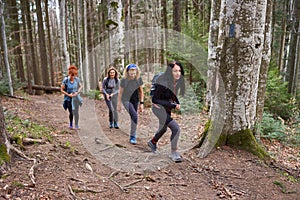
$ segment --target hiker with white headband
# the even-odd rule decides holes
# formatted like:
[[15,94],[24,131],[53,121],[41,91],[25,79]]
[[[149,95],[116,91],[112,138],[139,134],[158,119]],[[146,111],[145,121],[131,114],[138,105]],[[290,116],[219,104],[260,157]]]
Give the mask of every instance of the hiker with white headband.
[[143,112],[144,106],[144,101],[143,82],[141,77],[140,76],[140,70],[137,65],[133,64],[130,64],[125,67],[123,74],[123,77],[120,82],[120,86],[118,98],[118,105],[117,107],[119,112],[121,109],[121,101],[122,103],[129,114],[131,119],[131,125],[129,142],[135,145],[137,142],[136,137],[137,139],[137,134],[136,132],[138,120],[138,106],[140,112]]

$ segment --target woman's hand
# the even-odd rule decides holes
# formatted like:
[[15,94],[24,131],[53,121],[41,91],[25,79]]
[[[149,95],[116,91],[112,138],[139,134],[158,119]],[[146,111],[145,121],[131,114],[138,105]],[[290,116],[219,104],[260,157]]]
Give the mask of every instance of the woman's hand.
[[180,110],[180,104],[176,104],[176,105],[175,109]]
[[139,107],[139,112],[143,112],[144,110],[144,104],[140,104]]
[[106,94],[106,99],[109,100],[110,100],[110,97],[112,97],[108,94]]
[[160,109],[160,107],[156,104],[152,103],[152,104],[155,108]]
[[72,93],[70,97],[74,97],[78,95],[79,93],[80,92],[75,92],[73,93]]
[[121,104],[119,102],[117,105],[117,109],[120,113],[121,109]]

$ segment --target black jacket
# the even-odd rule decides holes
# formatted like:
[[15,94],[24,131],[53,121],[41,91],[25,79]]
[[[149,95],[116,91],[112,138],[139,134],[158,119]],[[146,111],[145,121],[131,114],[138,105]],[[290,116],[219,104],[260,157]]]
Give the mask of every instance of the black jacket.
[[162,76],[158,78],[157,83],[155,83],[155,89],[153,94],[152,101],[155,105],[156,104],[163,106],[169,113],[173,108],[175,108],[177,104],[180,104],[178,99],[176,95],[178,91],[178,85],[175,85],[175,88],[174,85],[172,83],[168,83],[165,79],[164,76]]

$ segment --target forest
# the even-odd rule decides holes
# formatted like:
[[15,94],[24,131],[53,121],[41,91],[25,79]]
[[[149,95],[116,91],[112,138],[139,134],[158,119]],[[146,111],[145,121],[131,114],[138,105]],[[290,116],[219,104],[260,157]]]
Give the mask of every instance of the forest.
[[[154,0],[150,1],[130,0],[0,0],[0,131],[0,194],[2,199],[298,199],[300,190],[300,0],[273,0],[238,1],[212,0]],[[180,125],[181,132],[179,147],[183,157],[183,163],[171,163],[167,156],[170,132],[160,142],[161,152],[153,157],[147,146],[147,141],[155,131],[158,122],[151,110],[150,86],[153,76],[165,70],[167,63],[179,61],[183,64],[186,89],[186,95],[179,98],[181,109],[172,113]],[[109,67],[114,66],[122,79],[124,68],[132,62],[140,68],[143,81],[145,108],[139,117],[137,145],[130,145],[127,140],[130,127],[130,118],[123,110],[119,114],[120,129],[108,129],[108,113],[102,93],[102,81],[107,75]],[[84,100],[81,108],[79,121],[81,130],[68,130],[68,113],[63,111],[61,85],[71,65],[78,67],[78,76],[83,86],[81,94]]]

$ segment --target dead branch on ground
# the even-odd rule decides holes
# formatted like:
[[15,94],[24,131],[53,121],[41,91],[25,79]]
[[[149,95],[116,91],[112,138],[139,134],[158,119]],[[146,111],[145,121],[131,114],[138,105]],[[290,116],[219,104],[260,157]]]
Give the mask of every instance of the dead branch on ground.
[[68,190],[69,189],[71,195],[77,200],[77,199],[80,200],[82,199],[79,197],[77,197],[72,188],[69,184],[68,186]]

